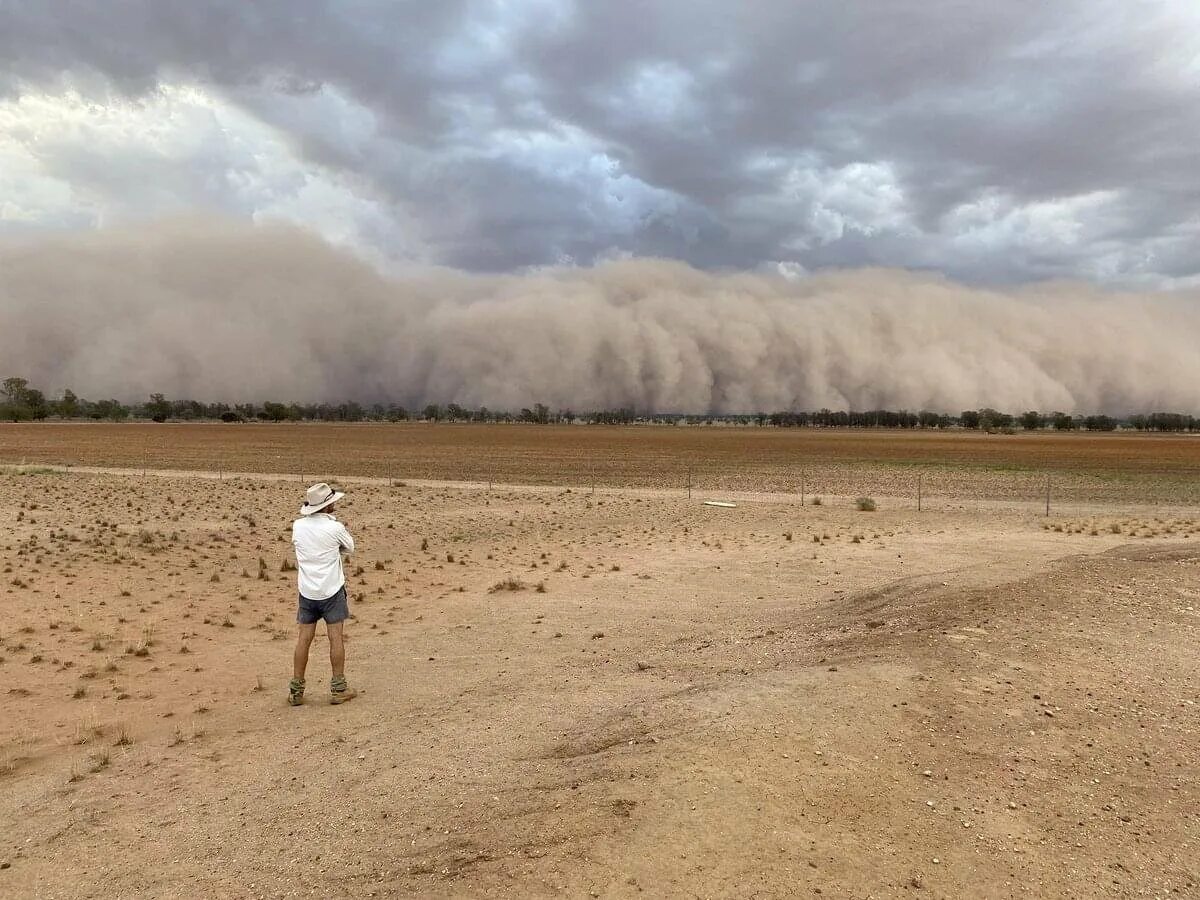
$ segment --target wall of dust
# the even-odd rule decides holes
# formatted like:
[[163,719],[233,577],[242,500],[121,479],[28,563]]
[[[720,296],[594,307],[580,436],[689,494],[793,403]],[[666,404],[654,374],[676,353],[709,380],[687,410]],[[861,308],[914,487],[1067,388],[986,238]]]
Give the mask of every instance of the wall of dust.
[[828,408],[924,408],[950,412],[979,407],[1119,413],[1160,409],[1200,412],[1200,294],[1110,292],[1084,283],[1051,283],[1001,291],[970,287],[933,276],[886,270],[837,271],[796,280],[760,273],[710,273],[671,261],[643,259],[514,275],[473,275],[441,269],[412,269],[389,275],[297,228],[195,219],[131,228],[0,240],[0,377],[20,374],[53,395],[68,387],[89,398],[143,399],[150,391],[199,400],[393,401],[415,407],[429,401],[512,410],[536,402],[577,411],[628,406],[644,411],[743,412]]

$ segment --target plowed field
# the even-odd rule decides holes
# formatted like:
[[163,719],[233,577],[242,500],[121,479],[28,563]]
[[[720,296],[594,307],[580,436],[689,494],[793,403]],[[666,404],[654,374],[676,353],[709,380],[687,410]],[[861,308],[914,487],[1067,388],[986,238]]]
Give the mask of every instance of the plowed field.
[[926,497],[1036,499],[1043,495],[1046,475],[1052,476],[1054,496],[1065,499],[1168,503],[1200,502],[1200,435],[1074,434],[991,435],[974,432],[887,431],[697,427],[638,427],[410,424],[389,425],[259,424],[66,424],[0,425],[0,463],[48,463],[109,467],[359,476],[520,484],[601,485],[685,488],[689,474],[699,489],[914,496],[919,474]]

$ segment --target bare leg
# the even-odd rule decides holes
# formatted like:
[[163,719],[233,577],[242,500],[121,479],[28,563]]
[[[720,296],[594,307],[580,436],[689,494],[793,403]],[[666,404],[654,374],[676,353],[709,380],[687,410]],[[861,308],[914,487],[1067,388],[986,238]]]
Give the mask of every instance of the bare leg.
[[343,635],[343,622],[327,625],[327,629],[329,644],[329,652],[333,678],[344,678],[345,653]]
[[294,678],[301,681],[304,679],[308,661],[310,648],[316,632],[316,623],[312,624],[302,624],[298,626],[298,632],[297,641],[294,653]]

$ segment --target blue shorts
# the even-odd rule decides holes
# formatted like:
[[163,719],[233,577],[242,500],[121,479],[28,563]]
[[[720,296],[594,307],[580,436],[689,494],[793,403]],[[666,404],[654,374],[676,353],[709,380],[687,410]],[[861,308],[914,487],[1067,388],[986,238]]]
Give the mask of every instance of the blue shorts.
[[324,600],[313,600],[300,595],[297,617],[297,622],[303,625],[314,624],[320,619],[324,619],[327,625],[339,623],[348,618],[348,605],[346,589],[344,585],[336,594]]

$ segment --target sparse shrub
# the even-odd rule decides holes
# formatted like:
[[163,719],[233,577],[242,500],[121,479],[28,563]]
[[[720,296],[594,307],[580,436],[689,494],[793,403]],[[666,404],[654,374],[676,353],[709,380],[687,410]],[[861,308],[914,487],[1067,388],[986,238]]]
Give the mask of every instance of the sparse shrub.
[[823,502],[821,496],[814,496],[811,501],[811,506],[821,506]]
[[98,773],[109,766],[111,759],[110,755],[106,749],[98,752],[91,757],[92,763],[90,771],[93,773]]
[[508,591],[512,592],[525,590],[529,587],[523,582],[511,577],[509,577],[493,586],[489,592],[492,593],[504,591]]
[[871,497],[858,497],[854,502],[857,509],[864,512],[875,511],[877,507],[875,502]]

